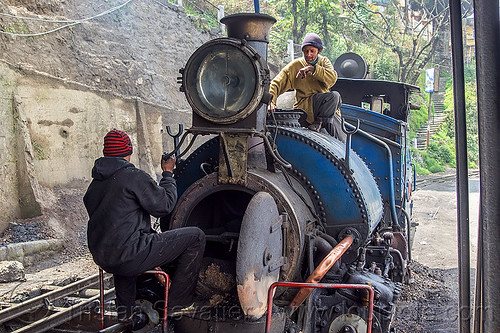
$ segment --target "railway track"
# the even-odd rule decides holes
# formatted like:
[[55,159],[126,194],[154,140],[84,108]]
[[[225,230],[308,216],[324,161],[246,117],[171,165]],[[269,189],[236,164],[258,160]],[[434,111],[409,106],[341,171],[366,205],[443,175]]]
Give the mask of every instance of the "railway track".
[[[425,187],[435,183],[441,183],[446,182],[452,180],[456,178],[456,174],[452,172],[452,174],[445,175],[438,177],[427,178],[421,179],[417,179],[416,184],[417,190]],[[471,177],[475,177],[479,176],[479,170],[472,170],[468,172],[468,176]]]
[[[95,332],[100,329],[99,314],[99,275],[97,274],[72,283],[64,287],[60,287],[36,297],[20,303],[8,304],[2,304],[2,308],[0,311],[0,332],[24,333],[33,332]],[[114,297],[114,288],[105,291],[105,301]],[[106,317],[108,322],[113,322],[111,314]],[[105,280],[109,279],[112,275],[106,275]]]

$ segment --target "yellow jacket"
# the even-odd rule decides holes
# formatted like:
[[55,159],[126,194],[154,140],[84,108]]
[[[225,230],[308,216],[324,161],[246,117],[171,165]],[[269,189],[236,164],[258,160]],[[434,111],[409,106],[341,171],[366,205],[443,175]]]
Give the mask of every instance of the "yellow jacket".
[[306,79],[295,78],[300,69],[308,65],[304,58],[299,58],[291,62],[281,70],[279,74],[272,80],[269,91],[273,96],[272,103],[276,105],[276,100],[278,96],[287,91],[293,89],[295,90],[295,99],[294,108],[299,108],[307,111],[307,120],[310,124],[314,121],[313,108],[313,96],[317,93],[321,93],[328,92],[330,88],[334,85],[337,80],[337,74],[328,58],[318,54],[319,59],[315,67],[314,73],[308,73]]

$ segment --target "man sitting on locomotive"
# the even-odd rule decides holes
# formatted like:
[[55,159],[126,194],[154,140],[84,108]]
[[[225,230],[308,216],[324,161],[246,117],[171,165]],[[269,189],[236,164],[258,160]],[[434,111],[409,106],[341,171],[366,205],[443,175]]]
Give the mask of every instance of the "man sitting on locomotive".
[[[115,129],[107,133],[104,139],[103,157],[96,160],[92,172],[93,180],[89,186],[83,200],[90,218],[88,224],[87,234],[88,246],[95,262],[104,270],[114,275],[114,279],[118,317],[120,321],[130,320],[136,296],[136,277],[145,271],[174,262],[177,268],[173,277],[167,306],[172,310],[178,310],[192,304],[205,245],[205,235],[202,230],[196,227],[186,227],[158,233],[151,228],[151,215],[161,217],[170,214],[177,200],[177,187],[172,173],[175,166],[175,156],[161,161],[162,177],[158,185],[154,179],[145,172],[135,167],[130,161],[133,148],[128,134]],[[134,323],[140,317],[135,316]]]
[[307,33],[302,43],[302,50],[304,57],[296,59],[291,62],[281,70],[279,74],[272,80],[269,91],[273,96],[269,109],[272,113],[276,108],[276,101],[278,96],[289,90],[295,89],[295,99],[294,108],[303,109],[307,114],[306,120],[309,125],[309,129],[319,131],[322,127],[331,135],[344,142],[346,139],[346,135],[342,130],[340,109],[341,103],[341,97],[338,92],[328,90],[334,85],[337,80],[337,74],[328,58],[320,55],[323,49],[322,40],[316,33]]

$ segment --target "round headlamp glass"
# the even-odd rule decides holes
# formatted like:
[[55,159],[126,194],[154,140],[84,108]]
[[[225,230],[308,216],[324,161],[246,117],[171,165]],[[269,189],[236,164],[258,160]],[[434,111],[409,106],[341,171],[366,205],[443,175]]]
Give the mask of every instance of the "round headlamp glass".
[[230,123],[238,121],[254,111],[262,96],[262,89],[258,81],[258,70],[259,64],[248,48],[242,45],[240,41],[226,38],[218,41],[214,40],[199,48],[191,57],[187,63],[183,77],[183,82],[187,99],[194,111],[207,120],[217,123]]

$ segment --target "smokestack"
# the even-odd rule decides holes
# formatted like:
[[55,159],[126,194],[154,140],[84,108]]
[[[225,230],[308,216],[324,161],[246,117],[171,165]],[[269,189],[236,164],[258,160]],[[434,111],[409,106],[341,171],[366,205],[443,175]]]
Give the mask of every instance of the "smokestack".
[[221,23],[226,24],[228,37],[239,39],[245,39],[251,47],[253,47],[267,62],[267,45],[269,42],[269,33],[272,26],[276,21],[276,19],[266,14],[250,13],[241,13],[227,16],[221,19]]

